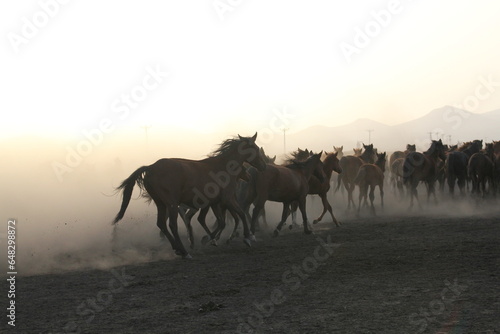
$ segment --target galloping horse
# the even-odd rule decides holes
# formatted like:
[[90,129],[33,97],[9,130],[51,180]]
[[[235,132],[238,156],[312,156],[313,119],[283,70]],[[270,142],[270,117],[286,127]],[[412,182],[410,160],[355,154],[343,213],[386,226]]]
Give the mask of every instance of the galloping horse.
[[491,144],[486,144],[486,149],[484,153],[482,152],[475,153],[470,157],[467,168],[469,177],[472,181],[472,194],[479,195],[481,194],[484,199],[486,196],[486,183],[488,182],[489,186],[489,190],[492,194],[496,194],[496,187],[494,177],[495,170],[494,159],[494,150],[492,142]]
[[[348,205],[347,210],[350,211],[351,203],[355,209],[355,204],[353,198],[353,193],[355,186],[354,179],[355,179],[359,169],[364,162],[361,158],[354,156],[344,156],[339,162],[342,172],[339,176],[342,180],[342,182],[348,194]],[[340,186],[340,181],[337,188],[337,190]]]
[[325,177],[323,170],[323,165],[320,159],[322,152],[311,156],[305,161],[292,163],[286,166],[281,166],[267,165],[266,169],[257,173],[255,185],[256,193],[256,197],[252,214],[252,221],[251,230],[254,234],[256,222],[260,212],[267,200],[283,203],[283,208],[281,220],[274,232],[277,237],[290,212],[290,204],[297,201],[302,215],[303,221],[304,233],[308,234],[312,233],[308,224],[305,205],[307,196],[309,189],[309,179],[314,174],[322,183]]
[[[259,148],[255,143],[257,133],[252,137],[242,137],[227,139],[208,158],[201,160],[175,159],[161,159],[151,165],[140,167],[124,180],[117,190],[123,190],[123,201],[119,212],[113,222],[113,225],[123,218],[131,197],[136,182],[156,204],[158,213],[157,225],[170,242],[174,251],[179,255],[187,258],[191,257],[185,249],[179,236],[177,224],[178,208],[180,204],[185,204],[191,207],[204,208],[211,207],[218,220],[223,222],[224,218],[221,213],[221,205],[234,212],[243,220],[244,228],[245,244],[250,245],[252,239],[245,215],[236,200],[235,192],[238,177],[242,170],[244,162],[248,162],[260,170],[265,170],[266,166],[259,152]],[[167,214],[169,218],[170,233],[166,226]]]
[[374,163],[377,156],[372,144],[367,145],[363,144],[364,151],[363,152],[360,156],[360,158],[366,163],[374,164],[372,163]]
[[[406,151],[396,151],[391,154],[389,161],[389,167],[391,174],[390,184],[395,188],[402,190],[402,166],[405,158],[408,153],[417,151],[415,145],[406,144]],[[400,160],[397,163],[396,160]]]
[[[332,220],[336,225],[336,226],[340,226],[340,222],[338,222],[333,213],[332,208],[327,198],[327,194],[330,188],[330,179],[333,171],[334,171],[340,174],[342,170],[339,163],[338,157],[338,153],[337,152],[333,153],[326,153],[327,155],[323,162],[323,170],[325,177],[322,183],[317,176],[312,175],[309,180],[309,189],[308,194],[313,195],[319,195],[322,201],[323,207],[323,211],[317,219],[313,220],[313,224],[320,222],[327,211],[331,214]],[[290,229],[291,227],[296,224],[295,220],[298,203],[294,202],[291,207],[292,219],[292,225],[290,225]]]
[[455,183],[457,183],[462,197],[465,193],[465,186],[468,178],[467,169],[468,161],[473,154],[479,152],[482,146],[482,141],[476,140],[475,141],[463,144],[458,150],[449,152],[447,155],[445,163],[445,172],[450,194],[453,198]]
[[409,186],[410,190],[410,208],[413,208],[413,199],[416,198],[419,205],[417,187],[420,181],[425,182],[428,187],[427,192],[429,201],[431,193],[437,201],[435,193],[434,185],[437,179],[439,159],[445,159],[444,146],[441,139],[437,141],[433,140],[429,149],[425,153],[411,152],[406,156],[403,167],[403,182]]
[[377,161],[373,164],[366,163],[362,165],[359,169],[356,177],[354,183],[358,185],[360,189],[358,207],[358,216],[361,208],[361,202],[364,197],[364,203],[367,204],[368,187],[370,188],[370,192],[369,196],[371,205],[371,211],[374,216],[375,214],[374,199],[374,195],[375,187],[378,186],[380,191],[381,201],[381,206],[383,210],[384,204],[384,192],[383,188],[384,182],[384,176],[386,161],[386,152],[377,155]]

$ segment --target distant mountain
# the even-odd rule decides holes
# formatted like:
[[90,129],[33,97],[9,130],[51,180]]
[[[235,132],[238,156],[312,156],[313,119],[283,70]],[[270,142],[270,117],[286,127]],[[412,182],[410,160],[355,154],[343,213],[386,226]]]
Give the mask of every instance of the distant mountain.
[[[500,130],[498,121],[500,121],[500,109],[481,114],[472,113],[461,109],[449,106],[445,106],[434,110],[423,116],[414,120],[391,126],[365,118],[357,120],[346,125],[334,127],[314,126],[297,133],[287,136],[287,150],[291,151],[299,148],[308,148],[315,151],[324,150],[330,151],[335,146],[344,146],[344,151],[351,151],[356,147],[360,147],[362,143],[368,144],[369,140],[382,151],[391,151],[404,149],[407,144],[416,144],[418,150],[424,150],[429,147],[430,139],[441,138],[446,145],[476,139],[482,139],[486,141],[500,140]],[[283,152],[283,146],[274,142],[267,145],[268,151]]]

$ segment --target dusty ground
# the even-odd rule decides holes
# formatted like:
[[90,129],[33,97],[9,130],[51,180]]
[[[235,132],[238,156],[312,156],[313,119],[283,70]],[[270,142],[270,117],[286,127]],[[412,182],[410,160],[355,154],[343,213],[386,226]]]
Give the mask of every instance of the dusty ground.
[[[171,259],[117,267],[105,270],[82,270],[63,273],[18,277],[16,333],[56,333],[69,332],[94,333],[399,333],[500,333],[500,215],[499,211],[479,216],[456,217],[436,216],[431,217],[401,216],[344,219],[343,227],[337,228],[330,223],[315,224],[315,235],[304,235],[301,230],[285,230],[275,240],[262,233],[253,248],[247,248],[240,239],[229,245],[199,247],[193,254],[193,260]],[[167,248],[160,252],[172,252]]]

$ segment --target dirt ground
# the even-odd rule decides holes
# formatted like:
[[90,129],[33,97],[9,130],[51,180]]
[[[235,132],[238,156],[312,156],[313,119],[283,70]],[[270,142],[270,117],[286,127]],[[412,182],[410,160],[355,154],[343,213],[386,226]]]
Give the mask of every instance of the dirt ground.
[[[443,215],[424,217],[417,215],[350,218],[339,228],[327,222],[314,225],[314,235],[304,235],[300,229],[289,230],[286,226],[278,238],[271,238],[268,231],[257,234],[258,242],[248,249],[239,238],[229,245],[199,247],[192,252],[192,261],[179,258],[164,259],[100,270],[81,270],[40,275],[17,277],[17,314],[15,331],[10,328],[6,332],[31,333],[304,333],[500,333],[500,211],[486,214],[472,214],[465,217],[451,217]],[[157,252],[173,253],[166,246]]]

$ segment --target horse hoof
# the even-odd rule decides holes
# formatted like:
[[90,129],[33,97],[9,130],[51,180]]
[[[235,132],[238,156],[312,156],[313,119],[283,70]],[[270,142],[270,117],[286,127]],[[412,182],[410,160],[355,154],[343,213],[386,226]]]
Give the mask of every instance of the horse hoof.
[[249,236],[249,240],[253,242],[256,242],[257,241],[255,236],[256,235],[252,234]]
[[305,232],[303,233],[308,234],[312,234],[312,230],[308,229],[303,231]]
[[184,259],[192,259],[192,256],[188,253],[184,255],[183,258]]
[[279,231],[278,230],[274,230],[273,235],[273,237],[278,237],[279,233]]
[[251,247],[251,240],[247,238],[244,238],[244,243],[249,247]]
[[180,250],[175,250],[175,254],[178,255],[183,256],[184,255],[183,252],[179,251]]
[[293,228],[293,224],[291,225],[289,225],[289,229],[292,230]]
[[313,220],[313,224],[316,224],[320,221],[317,220]]
[[211,240],[211,245],[216,246],[218,246],[217,241],[214,239]]
[[209,236],[205,235],[207,236],[203,236],[201,240],[202,245],[205,245],[211,240]]

